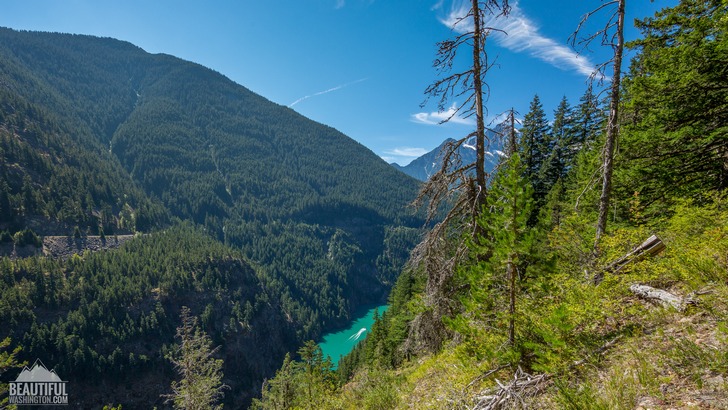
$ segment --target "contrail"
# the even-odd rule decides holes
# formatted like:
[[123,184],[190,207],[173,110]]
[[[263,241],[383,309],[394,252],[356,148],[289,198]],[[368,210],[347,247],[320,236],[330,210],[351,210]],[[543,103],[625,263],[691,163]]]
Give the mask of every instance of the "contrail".
[[289,105],[288,108],[290,108],[303,101],[307,99],[312,97],[321,95],[342,89],[351,85],[362,82],[368,80],[368,77],[362,78],[351,82],[336,86],[332,88],[309,95],[307,95],[298,99]]

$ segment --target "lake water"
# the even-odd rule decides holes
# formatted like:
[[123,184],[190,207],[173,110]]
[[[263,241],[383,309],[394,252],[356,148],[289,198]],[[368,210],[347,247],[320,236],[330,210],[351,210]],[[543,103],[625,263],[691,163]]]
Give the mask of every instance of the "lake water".
[[374,313],[377,309],[380,316],[388,309],[389,305],[383,305],[371,309],[354,318],[348,328],[324,335],[319,344],[325,357],[330,356],[334,364],[334,368],[338,367],[338,362],[341,356],[348,354],[356,345],[360,341],[365,339],[367,334],[369,333],[374,322]]

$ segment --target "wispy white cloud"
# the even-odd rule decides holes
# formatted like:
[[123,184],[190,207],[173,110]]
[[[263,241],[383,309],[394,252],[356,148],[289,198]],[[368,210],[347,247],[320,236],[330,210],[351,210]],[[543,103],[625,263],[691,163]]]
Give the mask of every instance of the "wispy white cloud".
[[[525,52],[532,56],[563,70],[574,70],[583,75],[588,76],[594,71],[595,65],[586,57],[578,54],[569,47],[543,35],[539,31],[539,27],[521,10],[517,1],[511,3],[511,11],[507,18],[495,18],[495,16],[487,16],[483,23],[488,27],[503,30],[506,34],[499,32],[493,32],[494,37],[499,45],[515,52]],[[444,17],[440,18],[441,23],[460,33],[472,30],[472,19],[463,19],[470,7],[470,3],[462,0],[455,0],[451,5],[450,9]]]
[[427,153],[429,151],[425,149],[417,147],[405,147],[398,147],[385,151],[380,157],[388,163],[396,163],[402,166],[406,166],[408,164],[413,160]]
[[[346,0],[335,0],[335,4],[334,7],[336,10],[343,9],[346,5]],[[376,1],[374,0],[359,0],[358,2],[354,2],[360,5],[362,5],[362,4],[366,7],[367,7],[371,5]],[[443,0],[438,0],[441,1],[445,1]]]
[[439,0],[429,9],[432,11],[441,9],[444,3],[444,0]]
[[422,156],[428,152],[426,149],[417,147],[397,147],[390,150],[385,151],[386,158],[400,157],[415,158]]
[[318,92],[308,95],[302,97],[296,100],[288,106],[290,108],[309,98],[325,94],[336,91],[361,82],[368,80],[368,76],[367,78],[358,79],[358,80],[343,84]]
[[450,123],[470,125],[474,124],[473,118],[464,118],[455,114],[457,105],[454,102],[451,107],[444,111],[440,112],[424,112],[416,113],[411,115],[411,121],[417,123],[430,125],[434,125],[442,123],[445,120]]

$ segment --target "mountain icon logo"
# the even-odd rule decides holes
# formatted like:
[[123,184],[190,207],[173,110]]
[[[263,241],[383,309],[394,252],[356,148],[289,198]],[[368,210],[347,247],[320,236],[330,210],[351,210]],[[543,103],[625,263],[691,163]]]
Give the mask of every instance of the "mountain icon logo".
[[15,382],[63,382],[53,369],[49,371],[39,358],[36,360],[30,370],[26,365],[18,376]]
[[25,366],[14,382],[8,383],[8,404],[20,406],[23,405],[68,405],[68,395],[66,389],[66,381],[62,381],[54,370],[48,370],[39,358],[36,360],[31,368]]

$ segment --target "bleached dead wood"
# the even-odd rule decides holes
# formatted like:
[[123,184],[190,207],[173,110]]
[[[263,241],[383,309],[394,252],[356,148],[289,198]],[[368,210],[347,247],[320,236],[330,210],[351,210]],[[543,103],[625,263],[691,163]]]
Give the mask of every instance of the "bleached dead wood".
[[639,297],[652,302],[658,302],[664,307],[672,307],[679,311],[684,311],[685,305],[682,298],[664,290],[655,288],[647,285],[634,284],[629,287],[631,292]]
[[630,263],[640,260],[645,257],[650,256],[655,256],[664,250],[667,247],[657,235],[652,235],[638,246],[628,253],[609,264],[597,273],[594,276],[593,280],[594,284],[599,284],[606,273],[616,273],[618,272]]
[[691,292],[687,297],[683,298],[664,290],[645,285],[637,284],[630,285],[630,291],[639,297],[652,302],[656,302],[667,308],[670,307],[682,312],[686,309],[688,305],[695,305],[698,303],[697,296],[710,293],[710,290],[702,290]]
[[550,379],[550,374],[531,375],[525,372],[519,367],[515,373],[513,378],[510,382],[504,383],[496,379],[497,387],[488,390],[482,395],[477,398],[477,403],[472,410],[494,410],[520,408],[525,408],[527,404],[527,399],[531,398],[537,395],[547,386]]

